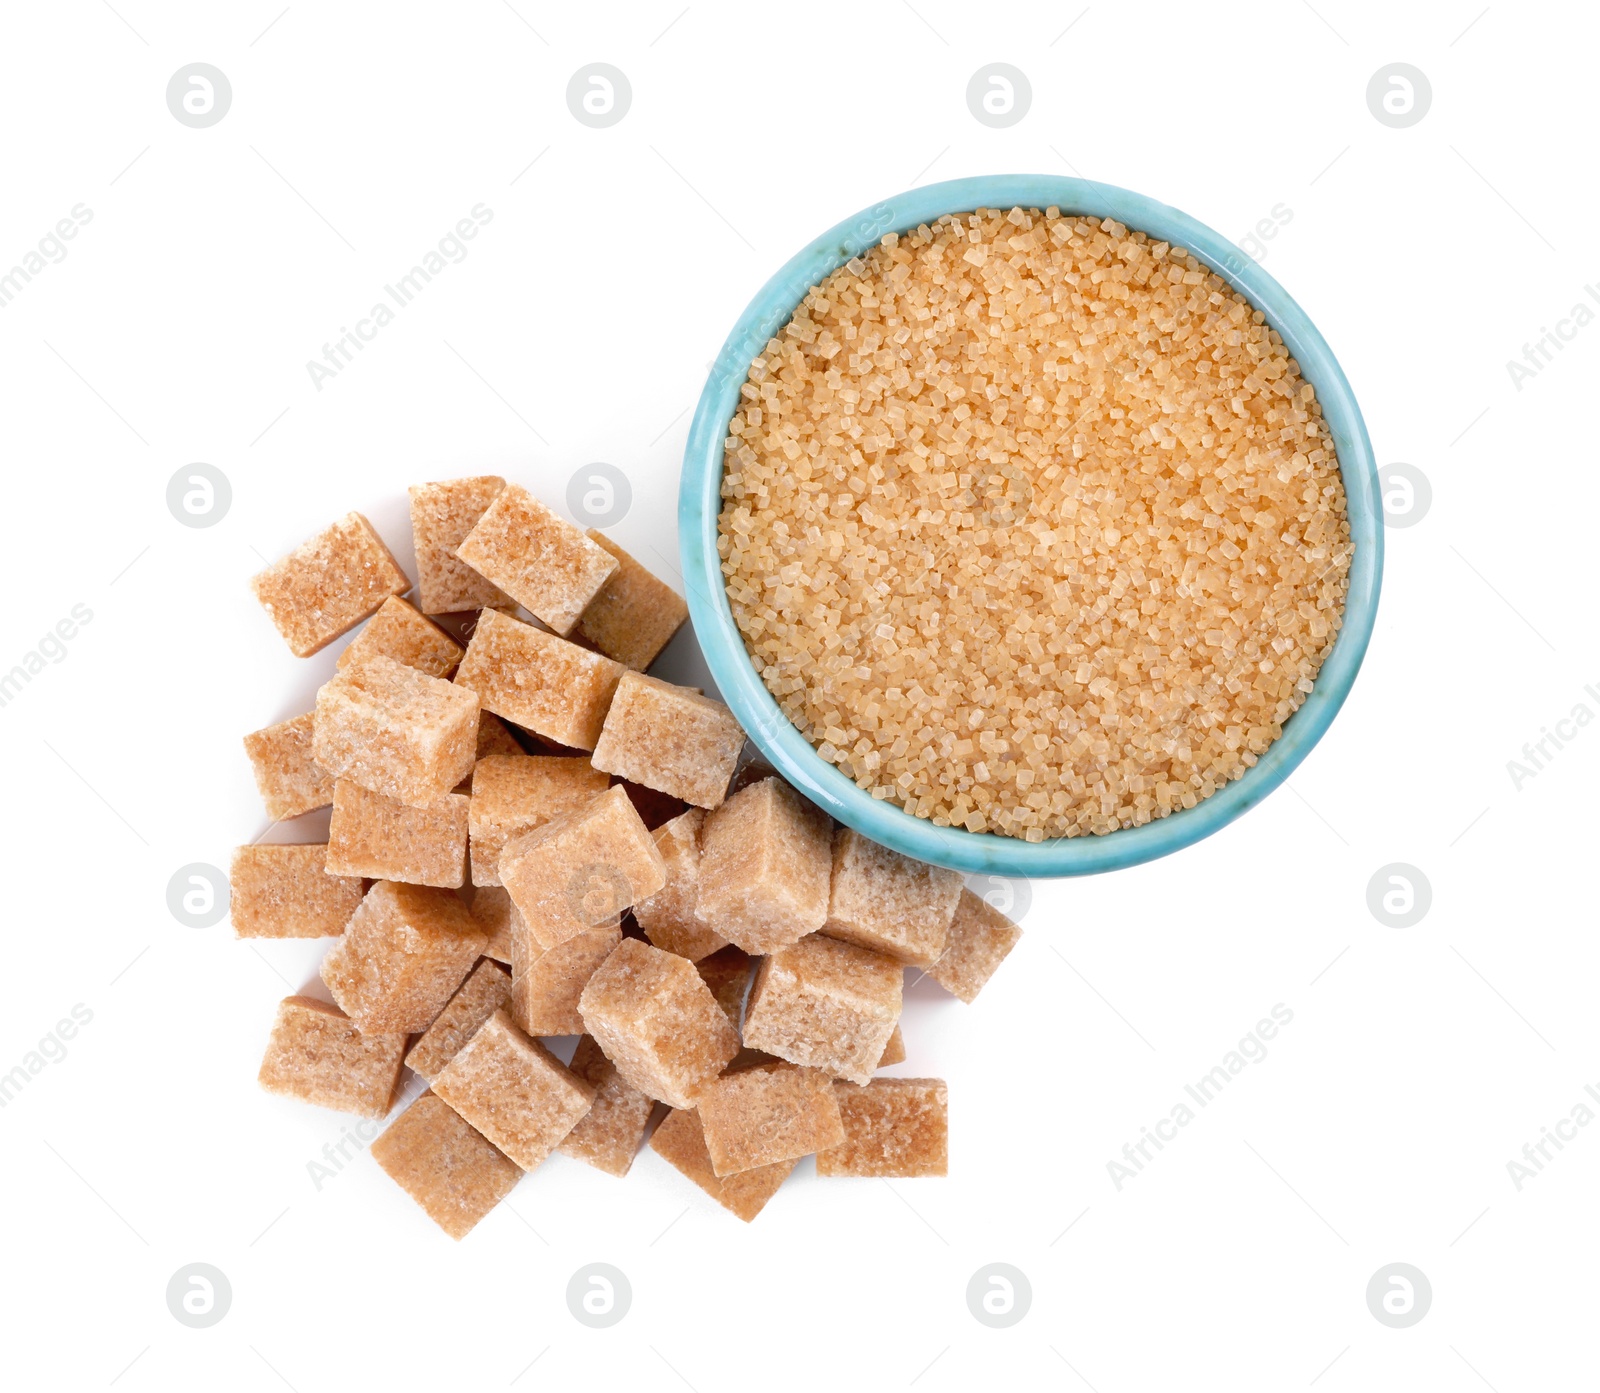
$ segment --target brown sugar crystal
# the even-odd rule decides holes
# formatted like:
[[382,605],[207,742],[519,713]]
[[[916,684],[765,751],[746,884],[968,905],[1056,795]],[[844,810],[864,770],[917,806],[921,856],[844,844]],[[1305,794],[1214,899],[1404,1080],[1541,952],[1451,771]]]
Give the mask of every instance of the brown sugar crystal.
[[655,893],[665,882],[665,867],[654,841],[622,788],[614,786],[578,809],[513,837],[500,853],[499,877],[534,935],[548,947],[608,921],[640,899]]
[[586,1032],[593,1036],[629,1084],[672,1107],[693,1107],[698,1090],[728,1064],[739,1050],[739,1035],[691,962],[635,939],[625,937],[590,979],[580,998],[579,1009]]
[[608,776],[583,758],[519,755],[482,756],[474,768],[470,816],[472,879],[476,886],[499,886],[498,866],[500,854],[509,838],[583,806],[610,786]]
[[722,804],[746,737],[727,706],[689,690],[631,671],[620,678],[593,753],[594,766],[706,809]]
[[745,999],[750,985],[753,960],[739,948],[729,945],[695,962],[696,969],[737,1032],[741,1027]]
[[409,490],[411,519],[418,576],[419,605],[423,614],[459,613],[486,607],[515,604],[507,594],[456,556],[456,550],[505,486],[504,479],[493,476],[478,476],[412,486]]
[[577,624],[577,633],[601,652],[635,671],[645,671],[689,616],[685,600],[598,529],[589,529],[585,535],[615,558],[619,566],[585,608]]
[[478,963],[425,1032],[418,1038],[405,1057],[406,1066],[429,1080],[441,1070],[494,1011],[507,1005],[511,995],[511,977],[504,969],[486,958]]
[[405,1032],[365,1033],[340,1008],[310,997],[296,995],[282,1000],[257,1079],[263,1089],[322,1106],[379,1119],[387,1114],[400,1074],[406,1042]]
[[422,615],[405,600],[391,595],[337,658],[336,666],[342,669],[352,662],[381,654],[434,677],[445,678],[457,666],[465,650],[454,639]]
[[430,1090],[419,1096],[369,1147],[372,1157],[448,1236],[459,1241],[512,1191],[524,1172]]
[[884,955],[817,934],[767,957],[760,966],[746,1007],[744,1043],[792,1062],[824,1070],[862,1085],[869,1081],[899,1018],[902,1004],[903,965]]
[[458,685],[476,693],[483,707],[553,743],[581,750],[592,750],[599,739],[609,702],[625,669],[610,659],[492,610],[483,611],[454,679]]
[[585,931],[546,949],[525,931],[512,940],[512,994],[508,1013],[521,1029],[533,1037],[583,1034],[584,1027],[577,1005],[586,984],[622,939],[619,923],[615,920]]
[[229,914],[238,938],[309,938],[339,935],[360,901],[365,890],[361,878],[329,874],[326,869],[327,844],[302,845],[256,845],[237,848],[231,862]]
[[827,917],[832,862],[830,820],[780,779],[769,778],[747,786],[706,817],[701,829],[701,855],[696,913],[730,941],[752,954],[766,954],[790,945],[821,928]]
[[245,736],[243,742],[268,817],[276,822],[331,804],[335,779],[316,764],[312,752],[314,712],[306,713]]
[[460,900],[449,891],[381,881],[373,885],[350,919],[344,934],[324,958],[320,975],[337,1003],[367,1032],[421,1032],[431,1024],[469,972],[485,946],[486,936]]
[[818,1176],[898,1178],[945,1175],[947,1171],[948,1130],[947,1089],[943,1079],[876,1078],[863,1087],[841,1082],[833,1085],[845,1138],[840,1145],[817,1153],[816,1163]]
[[414,807],[341,778],[336,784],[329,834],[328,867],[330,873],[448,888],[465,884],[469,802],[467,795],[449,792],[425,807]]
[[901,1025],[897,1023],[875,1067],[881,1069],[905,1062],[907,1057]]
[[521,916],[503,887],[485,887],[475,891],[471,901],[470,912],[489,938],[483,954],[505,965],[510,965],[513,935],[525,929]]
[[828,919],[820,932],[874,950],[913,965],[929,968],[945,949],[946,936],[964,884],[961,874],[918,861],[877,844],[846,827],[835,833]]
[[949,932],[945,951],[928,971],[929,976],[964,1002],[971,1003],[1021,937],[1022,929],[978,895],[964,888]]
[[627,1174],[642,1144],[655,1101],[628,1085],[591,1036],[584,1035],[579,1041],[570,1064],[571,1071],[596,1089],[592,1106],[557,1148],[560,1152],[619,1178]]
[[506,592],[559,635],[569,634],[584,609],[618,567],[617,559],[519,485],[504,487],[456,550],[459,558]]
[[654,830],[654,841],[665,865],[666,881],[660,890],[634,904],[633,913],[644,933],[655,946],[697,961],[717,952],[728,942],[696,914],[700,856],[700,831],[705,815],[700,808],[692,808]]
[[374,613],[388,596],[403,595],[411,584],[366,518],[354,511],[254,577],[251,583],[254,593],[296,656],[308,657]]
[[839,1145],[846,1139],[830,1074],[779,1062],[725,1074],[702,1088],[697,1104],[712,1169],[718,1178],[807,1155]]
[[492,1014],[432,1082],[435,1093],[525,1171],[540,1165],[589,1109],[595,1091],[592,1085],[573,1074],[541,1045],[522,1034],[503,1009]]
[[719,1204],[744,1222],[751,1222],[772,1197],[797,1164],[797,1160],[788,1160],[719,1178],[714,1171],[699,1116],[695,1110],[673,1110],[657,1127],[650,1141],[651,1148]]
[[349,664],[319,690],[315,710],[313,749],[316,762],[330,774],[415,806],[427,806],[452,790],[471,771],[475,760],[479,706],[473,691],[425,674],[383,655]]

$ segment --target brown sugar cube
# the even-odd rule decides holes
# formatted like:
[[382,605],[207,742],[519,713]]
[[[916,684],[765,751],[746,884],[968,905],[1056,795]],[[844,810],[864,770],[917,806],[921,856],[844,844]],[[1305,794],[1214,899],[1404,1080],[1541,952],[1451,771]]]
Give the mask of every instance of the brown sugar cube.
[[589,529],[585,535],[615,558],[619,566],[585,608],[577,624],[577,633],[607,656],[636,671],[645,671],[689,616],[685,600],[598,529]]
[[509,1013],[516,1024],[528,1034],[535,1037],[583,1034],[584,1026],[578,1010],[580,995],[593,975],[622,939],[619,923],[615,919],[545,949],[526,932],[513,940],[512,973],[513,987]]
[[830,819],[778,778],[770,778],[746,787],[709,815],[702,824],[697,913],[727,939],[752,954],[769,953],[788,946],[821,928],[827,917],[832,860]]
[[618,560],[520,486],[512,484],[502,490],[457,549],[457,557],[497,585],[559,635],[569,634],[585,607],[618,568]]
[[821,933],[874,950],[915,966],[930,968],[944,950],[947,933],[964,885],[960,873],[936,867],[890,850],[848,828],[840,828],[834,838],[829,913]]
[[946,1175],[948,1134],[947,1089],[943,1079],[877,1078],[862,1087],[849,1083],[834,1083],[845,1138],[839,1146],[817,1152],[816,1165],[818,1176],[896,1178]]
[[436,1094],[525,1171],[540,1165],[589,1110],[595,1089],[558,1062],[542,1045],[523,1034],[502,1009],[492,1014],[433,1081]]
[[449,792],[426,807],[414,807],[342,779],[336,782],[333,811],[330,821],[327,868],[332,874],[450,888],[465,884],[469,802],[467,795]]
[[526,753],[505,723],[492,714],[480,710],[479,730],[475,756],[479,760],[491,756],[512,756]]
[[268,817],[275,821],[291,818],[332,803],[334,778],[315,763],[312,752],[314,712],[307,712],[301,715],[245,736],[243,741]]
[[1023,930],[979,895],[963,888],[948,935],[944,953],[928,970],[928,976],[969,1005],[1020,939]]
[[336,667],[343,668],[351,662],[382,654],[434,677],[445,678],[457,665],[464,652],[462,646],[403,599],[391,595],[336,660]]
[[343,936],[324,958],[320,973],[335,1001],[366,1032],[422,1032],[432,1023],[469,972],[485,946],[486,936],[460,900],[448,891],[380,881],[371,888],[350,919]]
[[459,1241],[513,1189],[524,1172],[430,1090],[419,1096],[369,1147],[373,1158],[448,1236]]
[[614,786],[575,811],[512,837],[500,854],[499,878],[537,939],[549,947],[610,920],[637,901],[658,891],[665,882],[665,866],[653,840],[622,789]]
[[741,950],[729,945],[695,963],[696,969],[719,1005],[728,1016],[736,1031],[741,1028],[744,1003],[750,983],[753,960]]
[[703,808],[717,808],[722,802],[746,737],[727,706],[686,689],[631,671],[621,676],[592,756],[594,766]]
[[259,845],[236,848],[231,862],[229,913],[237,938],[310,938],[339,935],[362,898],[365,889],[360,878],[328,874],[326,868],[327,844],[303,845]]
[[472,898],[470,912],[489,938],[483,954],[505,965],[510,965],[513,935],[526,930],[520,915],[503,887],[486,887],[476,891]]
[[421,1076],[430,1079],[441,1070],[489,1016],[510,1002],[511,978],[499,965],[486,959],[479,962],[432,1023],[411,1048],[405,1058],[406,1065]]
[[307,658],[375,612],[389,595],[402,595],[412,587],[367,518],[354,511],[251,579],[252,590],[295,655]]
[[812,1154],[839,1145],[845,1138],[831,1076],[823,1072],[779,1063],[757,1066],[721,1076],[704,1086],[697,1103],[706,1146],[717,1178]]
[[559,1152],[619,1178],[627,1174],[642,1144],[655,1101],[627,1084],[591,1036],[583,1035],[576,1048],[569,1068],[597,1090],[590,1110],[558,1146]]
[[817,1068],[864,1085],[870,1079],[899,1018],[902,1002],[903,967],[898,960],[818,934],[766,958],[760,966],[746,1007],[744,1042],[791,1062]]
[[474,768],[470,816],[472,879],[475,886],[499,886],[498,865],[501,851],[510,837],[580,808],[609,787],[608,777],[582,757],[531,756],[520,754],[483,756]]
[[904,1062],[907,1057],[901,1026],[897,1023],[877,1062],[876,1069],[881,1069]]
[[658,947],[696,961],[715,953],[728,942],[696,914],[700,856],[699,834],[705,813],[694,807],[656,829],[653,838],[665,864],[666,882],[661,890],[633,905],[634,916],[649,940]]
[[719,1204],[746,1223],[751,1222],[772,1197],[797,1164],[796,1160],[783,1161],[721,1178],[715,1174],[698,1113],[691,1110],[673,1110],[657,1127],[651,1139],[651,1148]]
[[591,751],[600,736],[606,712],[624,668],[612,660],[492,610],[484,611],[454,679],[457,684],[476,693],[483,707],[546,740],[578,750]]
[[475,760],[479,706],[474,692],[428,675],[382,655],[349,664],[317,692],[312,747],[317,763],[331,774],[414,806],[427,806],[452,790],[472,770]]
[[322,1106],[378,1119],[387,1114],[400,1074],[406,1042],[405,1032],[363,1033],[340,1008],[307,996],[290,996],[281,1002],[257,1080],[266,1090]]
[[411,519],[418,576],[419,607],[424,614],[456,613],[487,607],[514,604],[510,597],[456,556],[456,550],[505,486],[504,479],[493,476],[479,476],[412,486],[409,490]]
[[699,1089],[718,1074],[739,1050],[739,1035],[689,960],[625,937],[590,979],[580,998],[579,1009],[586,1032],[593,1036],[629,1084],[672,1107],[692,1107]]

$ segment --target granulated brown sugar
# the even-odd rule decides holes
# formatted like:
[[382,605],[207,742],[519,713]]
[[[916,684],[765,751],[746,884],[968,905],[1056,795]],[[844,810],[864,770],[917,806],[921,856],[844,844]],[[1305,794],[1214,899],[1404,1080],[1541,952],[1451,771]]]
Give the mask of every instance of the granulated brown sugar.
[[860,786],[936,823],[1039,840],[1136,826],[1197,802],[1254,764],[1306,697],[1339,629],[1352,546],[1335,452],[1312,388],[1260,313],[1188,253],[1115,223],[1015,209],[954,215],[883,241],[818,284],[751,367],[727,441],[719,544],[732,612],[764,682],[802,734]]

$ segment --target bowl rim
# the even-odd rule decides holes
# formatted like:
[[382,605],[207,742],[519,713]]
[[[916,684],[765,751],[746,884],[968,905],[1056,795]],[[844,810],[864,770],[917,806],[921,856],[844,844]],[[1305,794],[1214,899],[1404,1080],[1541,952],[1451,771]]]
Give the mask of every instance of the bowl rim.
[[[937,182],[880,201],[822,233],[784,263],[747,304],[711,367],[687,437],[679,495],[680,552],[689,608],[702,652],[722,696],[755,744],[781,775],[838,821],[885,846],[922,860],[963,871],[1032,879],[1091,874],[1140,864],[1190,845],[1235,820],[1283,783],[1321,738],[1348,695],[1371,639],[1381,585],[1383,517],[1371,443],[1355,396],[1329,345],[1294,299],[1247,253],[1184,212],[1128,190],[1090,180],[1051,175],[1000,174]],[[1191,808],[1114,832],[1029,842],[995,833],[937,826],[865,791],[822,757],[784,715],[749,658],[726,597],[717,545],[725,429],[751,362],[815,284],[891,232],[906,232],[948,213],[1017,207],[1111,219],[1188,250],[1243,294],[1281,337],[1318,396],[1339,457],[1354,551],[1341,629],[1308,697],[1254,766]]]

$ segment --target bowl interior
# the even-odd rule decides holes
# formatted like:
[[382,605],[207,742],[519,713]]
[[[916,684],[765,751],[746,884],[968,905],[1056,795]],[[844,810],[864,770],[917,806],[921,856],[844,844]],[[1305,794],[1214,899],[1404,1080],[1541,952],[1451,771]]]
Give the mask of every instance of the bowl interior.
[[[721,692],[753,741],[782,775],[836,819],[886,846],[926,861],[964,871],[1035,878],[1094,873],[1134,865],[1187,846],[1236,818],[1282,783],[1319,739],[1344,701],[1365,653],[1374,623],[1382,569],[1382,513],[1370,440],[1349,384],[1324,339],[1297,304],[1259,265],[1225,238],[1180,211],[1130,191],[1086,180],[1038,175],[1001,175],[948,181],[918,188],[872,206],[821,235],[789,260],[760,290],[734,326],[710,372],[696,410],[685,453],[679,504],[680,547],[688,600],[699,643]],[[1337,448],[1354,548],[1342,627],[1306,701],[1285,723],[1282,734],[1247,772],[1192,808],[1112,833],[1031,843],[993,833],[938,827],[866,792],[820,756],[784,715],[751,663],[726,597],[717,549],[724,440],[750,362],[788,319],[809,288],[891,231],[905,232],[947,213],[1018,206],[1110,218],[1191,251],[1239,291],[1281,336],[1316,393]]]

